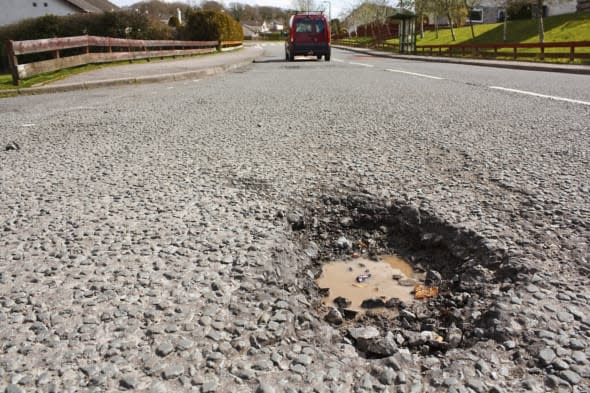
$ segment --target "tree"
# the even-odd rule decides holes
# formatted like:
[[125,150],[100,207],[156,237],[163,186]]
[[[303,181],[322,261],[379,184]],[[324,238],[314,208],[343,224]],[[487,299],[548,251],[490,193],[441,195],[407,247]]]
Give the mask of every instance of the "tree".
[[388,0],[366,1],[361,2],[354,8],[350,11],[344,20],[345,25],[350,34],[351,31],[356,31],[359,26],[373,26],[376,24],[384,24],[388,16],[394,14],[394,9],[388,5]]
[[543,0],[536,0],[536,14],[538,30],[539,42],[542,43],[544,42],[544,31],[543,10]]
[[318,9],[318,6],[315,0],[292,0],[292,3],[295,9],[295,10],[302,11],[313,11]]
[[427,8],[428,2],[430,0],[415,0],[414,3],[414,8],[417,19],[420,25],[419,24],[420,32],[420,38],[424,38],[424,19]]
[[469,22],[471,33],[473,39],[475,38],[475,34],[474,29],[472,18],[473,14],[473,10],[479,5],[479,0],[464,0],[464,5],[467,10],[468,10]]
[[220,12],[224,11],[224,7],[223,4],[213,0],[206,0],[201,3],[200,7],[202,10],[209,11]]
[[180,26],[180,22],[177,16],[171,16],[168,22],[168,26],[177,28],[178,27]]
[[454,41],[456,41],[456,35],[454,29],[454,25],[456,22],[458,26],[458,24],[455,17],[460,15],[460,11],[459,9],[463,7],[459,0],[434,0],[440,3],[441,9],[443,9],[445,14],[447,17],[451,33],[452,39]]
[[335,19],[331,19],[330,24],[332,34],[340,34],[342,31],[342,26],[341,21],[337,18],[333,18]]
[[233,2],[229,4],[229,12],[235,20],[240,21],[245,13],[245,7],[244,5],[240,3]]
[[148,2],[139,2],[134,4],[130,6],[130,9],[134,10],[140,13],[147,15],[151,18],[157,20],[165,19],[176,15],[176,10],[179,9],[183,10],[187,8],[187,4],[179,1],[170,3],[165,2],[157,0],[152,0]]

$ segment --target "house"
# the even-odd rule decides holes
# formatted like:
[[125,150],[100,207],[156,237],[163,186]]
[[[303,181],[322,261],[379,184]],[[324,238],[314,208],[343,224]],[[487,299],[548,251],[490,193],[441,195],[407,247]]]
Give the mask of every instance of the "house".
[[2,0],[2,13],[0,13],[0,26],[19,22],[24,19],[40,17],[50,14],[55,15],[67,15],[79,13],[99,13],[118,10],[120,8],[106,0]]
[[262,33],[275,32],[280,32],[284,30],[284,26],[283,24],[276,21],[272,21],[267,23],[268,22],[264,21],[260,27],[260,32]]
[[[469,15],[466,22],[481,23],[495,23],[503,20],[505,11],[504,4],[508,1],[483,0],[475,2],[470,17]],[[559,1],[545,0],[543,8],[543,16],[551,16],[577,12],[576,11],[578,2],[583,2],[583,0],[565,0]]]
[[263,35],[269,33],[278,32],[282,32],[284,29],[284,25],[276,21],[268,22],[265,21],[261,24],[255,21],[241,21],[244,37],[249,38],[247,39],[258,38],[261,34]]
[[248,39],[253,39],[258,38],[260,33],[261,33],[261,28],[259,24],[255,21],[241,21],[243,32],[244,37]]

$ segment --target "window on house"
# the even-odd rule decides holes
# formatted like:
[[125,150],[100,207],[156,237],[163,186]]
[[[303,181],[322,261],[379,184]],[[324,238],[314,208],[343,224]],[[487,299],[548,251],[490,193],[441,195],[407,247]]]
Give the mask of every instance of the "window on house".
[[48,7],[48,3],[46,1],[44,4],[44,7]]
[[475,8],[471,10],[469,14],[469,21],[473,22],[477,22],[479,23],[483,22],[483,9],[479,8]]
[[37,7],[37,3],[35,2],[32,3],[33,7]]

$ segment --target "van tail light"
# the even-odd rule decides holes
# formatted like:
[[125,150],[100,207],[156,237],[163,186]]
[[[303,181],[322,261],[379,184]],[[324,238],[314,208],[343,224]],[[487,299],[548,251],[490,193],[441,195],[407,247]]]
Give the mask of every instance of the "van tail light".
[[295,42],[294,41],[294,37],[292,35],[290,38],[291,43]]

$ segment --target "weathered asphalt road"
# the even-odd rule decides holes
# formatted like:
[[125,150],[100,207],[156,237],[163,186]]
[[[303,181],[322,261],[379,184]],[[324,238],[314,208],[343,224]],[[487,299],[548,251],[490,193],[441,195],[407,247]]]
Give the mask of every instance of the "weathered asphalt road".
[[[123,389],[142,391],[300,392],[443,392],[581,392],[590,386],[589,242],[590,218],[590,77],[380,59],[334,50],[332,62],[312,61],[283,62],[282,47],[269,45],[260,61],[244,69],[204,80],[134,86],[0,100],[0,147],[16,141],[21,150],[0,151],[0,391],[109,391]],[[486,249],[506,256],[500,267],[474,261],[465,282],[479,272],[490,293],[471,294],[463,287],[455,296],[472,300],[469,309],[493,304],[493,314],[484,308],[469,315],[453,302],[459,338],[466,344],[443,352],[419,335],[440,325],[406,312],[404,328],[377,324],[381,336],[368,338],[394,351],[377,360],[360,355],[361,344],[323,320],[326,311],[312,307],[312,263],[304,252],[306,236],[289,225],[303,215],[307,232],[334,222],[334,231],[322,233],[319,252],[343,235],[356,242],[355,233],[341,217],[321,216],[347,197],[357,196],[412,211],[479,238]],[[515,276],[487,280],[496,271],[509,266]],[[437,332],[448,339],[450,330]],[[349,325],[366,328],[360,321]]]

